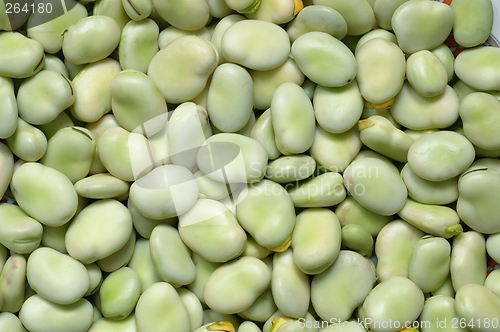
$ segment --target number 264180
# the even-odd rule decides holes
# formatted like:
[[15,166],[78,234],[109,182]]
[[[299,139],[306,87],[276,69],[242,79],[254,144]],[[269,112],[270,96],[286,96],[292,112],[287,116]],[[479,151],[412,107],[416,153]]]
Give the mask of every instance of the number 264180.
[[51,13],[52,11],[52,4],[50,3],[40,3],[36,4],[34,3],[30,4],[24,3],[25,4],[17,3],[6,3],[5,6],[7,15],[8,14],[33,13],[37,13],[41,14],[46,13]]

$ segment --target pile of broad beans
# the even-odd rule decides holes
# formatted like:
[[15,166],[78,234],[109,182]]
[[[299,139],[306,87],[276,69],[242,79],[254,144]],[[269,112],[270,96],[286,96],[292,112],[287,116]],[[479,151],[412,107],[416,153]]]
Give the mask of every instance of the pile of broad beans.
[[175,332],[407,331],[500,331],[500,270],[493,269],[500,256],[500,49],[486,45],[495,19],[491,0],[308,0],[128,0],[36,1],[0,1],[0,198],[0,332]]

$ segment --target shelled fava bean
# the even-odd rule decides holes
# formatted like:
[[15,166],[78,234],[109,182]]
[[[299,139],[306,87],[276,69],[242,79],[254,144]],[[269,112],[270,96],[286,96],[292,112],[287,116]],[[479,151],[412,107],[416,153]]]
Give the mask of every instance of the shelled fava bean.
[[[47,1],[0,1],[0,198],[0,314],[0,332],[175,332],[406,331],[498,331],[500,327],[500,270],[493,269],[500,258],[500,49],[486,44],[494,22],[492,0],[340,0],[128,0],[66,1],[60,4]],[[453,53],[446,44],[451,32],[462,53]]]

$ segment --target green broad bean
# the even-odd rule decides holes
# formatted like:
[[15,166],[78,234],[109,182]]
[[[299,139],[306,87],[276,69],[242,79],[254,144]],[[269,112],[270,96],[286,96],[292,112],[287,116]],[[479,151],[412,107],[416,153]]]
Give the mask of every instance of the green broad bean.
[[343,201],[346,197],[346,191],[344,185],[344,181],[341,175],[335,172],[327,172],[325,173],[299,182],[294,186],[286,188],[292,200],[295,207],[326,207],[335,205]]
[[408,278],[410,264],[413,251],[415,246],[425,233],[401,219],[397,219],[388,223],[380,230],[375,243],[375,253],[377,257],[376,273],[378,280],[383,281],[395,276],[400,276]]
[[0,313],[0,329],[5,330],[3,331],[20,332],[28,332],[22,324],[17,316],[9,312],[4,312]]
[[374,115],[358,121],[358,128],[360,132],[360,139],[363,144],[373,150],[391,159],[402,162],[406,162],[408,151],[413,143],[413,139],[401,130],[397,128],[386,118],[382,116]]
[[[10,188],[17,203],[26,213],[39,222],[45,225],[52,226],[60,226],[68,222],[76,213],[78,206],[78,196],[71,181],[62,173],[52,168],[43,165],[39,163],[25,162],[15,171],[11,181]],[[66,204],[59,204],[64,201]]]
[[388,158],[379,153],[369,149],[364,149],[359,152],[353,160],[357,160],[367,158],[375,158],[380,160],[385,163],[390,167],[397,171],[399,170],[397,166]]
[[[214,271],[208,279],[205,286],[204,297],[207,306],[216,311],[223,314],[231,314],[243,311],[252,305],[258,297],[267,289],[271,282],[271,273],[266,264],[257,258],[246,256],[234,261],[228,262],[223,264]],[[240,286],[245,284],[245,288]]]
[[207,332],[211,331],[220,332],[230,332],[235,331],[234,327],[230,322],[226,321],[216,321],[205,324],[201,326],[192,332]]
[[131,20],[124,8],[122,4],[122,0],[96,0],[95,4],[92,11],[93,15],[102,15],[110,17],[114,19],[118,24],[121,31],[126,24]]
[[455,309],[459,317],[463,318],[465,322],[468,322],[467,327],[474,332],[485,332],[494,331],[498,329],[496,322],[500,320],[500,299],[492,292],[489,289],[482,285],[472,284],[468,284],[459,289],[455,297]]
[[460,218],[455,210],[449,207],[439,205],[423,204],[415,201],[408,197],[403,207],[398,213],[399,217],[406,221],[412,225],[428,234],[445,238],[449,238],[462,233],[463,229],[460,223]]
[[407,66],[406,71],[407,80],[419,94],[425,97],[434,97],[444,92],[445,88],[447,87],[448,77],[446,69],[440,60],[435,54],[428,50],[422,50],[414,53],[409,56],[406,63]]
[[[239,317],[234,315],[227,315],[221,314],[216,312],[211,309],[205,309],[207,310],[203,310],[203,324],[222,322],[223,322],[222,326],[226,326],[226,322],[231,324],[236,330],[240,325],[242,321],[243,320]],[[214,326],[221,327],[218,324]],[[230,328],[229,324],[227,326]]]
[[51,70],[43,70],[22,82],[17,93],[17,101],[19,116],[28,123],[35,125],[39,125],[48,123],[55,119],[59,114],[75,102],[75,97],[72,83],[63,75]]
[[[72,304],[65,305],[53,303],[36,294],[25,300],[19,312],[19,318],[21,322],[29,331],[44,332],[63,332],[69,330],[76,332],[84,332],[88,330],[92,323],[93,315],[93,308],[91,303],[87,300],[83,298]],[[48,316],[52,319],[47,319]]]
[[459,100],[457,95],[451,87],[447,86],[442,94],[434,97],[422,97],[406,80],[401,89],[395,98],[390,110],[391,116],[404,127],[415,130],[421,130],[442,128],[446,128],[452,125],[458,118]]
[[[490,150],[486,150],[479,147],[473,145],[475,150],[476,156],[481,157],[487,157],[489,158],[500,157],[500,149]],[[465,133],[462,126],[462,128],[458,128],[454,131],[464,136],[465,138]]]
[[424,303],[424,307],[420,316],[420,321],[425,322],[421,327],[421,332],[434,332],[439,331],[443,332],[445,331],[468,332],[471,330],[454,323],[460,321],[461,317],[459,317],[455,309],[455,301],[454,297],[443,295],[428,297]]
[[228,7],[242,14],[244,14],[253,13],[260,5],[261,1],[259,0],[246,0],[242,1],[232,0],[224,0],[224,1]]
[[[167,121],[164,126],[159,132],[152,136],[148,137],[152,151],[152,155],[154,156],[154,168],[162,165],[172,164],[169,148],[168,135],[168,126],[169,122]],[[162,116],[160,119],[164,118]]]
[[242,323],[238,329],[237,332],[262,332],[258,326],[254,323],[250,321],[246,321]]
[[192,35],[197,36],[207,41],[211,41],[211,33],[207,27],[203,27],[197,30],[193,31],[188,31],[179,29],[173,26],[170,26],[160,32],[158,38],[157,36],[158,41],[158,45],[160,49],[166,46],[167,44],[176,39],[188,35]]
[[449,47],[445,44],[441,44],[441,45],[437,47],[430,50],[435,56],[437,56],[445,68],[447,75],[448,82],[450,82],[454,77],[454,66],[455,58]]
[[89,172],[97,144],[91,132],[87,128],[73,126],[60,129],[49,139],[46,152],[40,161],[41,164],[59,171],[67,177],[73,183],[83,179]]
[[[314,276],[311,283],[311,302],[316,312],[321,319],[328,321],[344,321],[350,318],[353,313],[358,306],[362,305],[368,295],[372,289],[376,280],[375,269],[371,261],[357,253],[347,250],[342,250],[333,264],[326,270],[320,274]],[[335,298],[335,303],[330,300]]]
[[403,208],[407,195],[407,189],[397,171],[396,171],[381,160],[374,158],[364,158],[352,162],[344,171],[344,184],[355,200],[366,208],[376,213],[389,216],[394,214]]
[[271,280],[272,297],[278,309],[285,315],[292,318],[299,318],[305,316],[308,312],[311,294],[311,288],[309,278],[306,274],[299,269],[294,260],[294,253],[290,247],[286,251],[274,254],[273,263],[273,268]]
[[189,170],[184,167],[176,165],[166,165],[155,168],[143,177],[137,180],[131,185],[129,194],[132,202],[139,212],[146,217],[153,219],[162,219],[174,217],[184,213],[193,207],[198,197],[199,191],[198,186],[193,174]]
[[218,59],[219,65],[228,61],[222,52],[222,38],[225,34],[226,30],[234,24],[240,21],[245,20],[245,16],[234,13],[223,18],[218,22],[216,24],[213,30],[210,41],[216,50],[218,55],[219,55]]
[[425,293],[433,292],[443,284],[450,272],[450,259],[451,247],[448,241],[440,237],[429,237],[425,236],[417,242],[414,248],[409,267],[409,271],[408,278],[417,284],[421,289]]
[[[243,128],[250,118],[253,110],[253,83],[252,78],[248,72],[243,67],[230,63],[225,63],[217,67],[214,72],[211,79],[207,99],[207,110],[212,124],[220,130],[224,132],[235,132]],[[231,93],[237,89],[237,94]]]
[[144,238],[149,239],[152,231],[158,224],[167,223],[165,224],[177,225],[178,218],[176,217],[160,219],[153,219],[143,216],[135,206],[130,198],[127,201],[127,207],[131,213],[133,222],[134,228],[140,236]]
[[257,20],[272,22],[272,23],[280,25],[281,24],[285,24],[293,20],[296,15],[304,8],[303,4],[301,0],[281,0],[277,1],[273,0],[260,0],[260,3],[256,10],[251,13],[246,13],[246,17],[250,19]]
[[8,188],[12,178],[14,170],[14,159],[13,155],[8,146],[3,143],[0,143],[0,195],[3,197]]
[[193,0],[185,1],[177,0],[166,2],[157,0],[153,0],[153,7],[161,18],[171,25],[177,28],[188,31],[198,30],[207,24],[210,19],[210,13],[208,3],[202,0]]
[[79,20],[74,24],[67,28],[64,32],[62,43],[62,49],[64,56],[72,63],[77,64],[83,64],[92,63],[104,59],[109,56],[118,45],[120,40],[120,27],[116,21],[109,16],[101,15],[94,15]]
[[101,135],[98,140],[97,146],[100,160],[107,172],[124,181],[133,181],[147,174],[151,174],[153,167],[150,154],[150,143],[142,134],[136,133],[131,133],[119,126],[114,126],[105,130]]
[[[101,173],[108,173],[106,169],[102,163],[99,156],[98,147],[98,142],[100,137],[105,130],[112,127],[120,127],[120,126],[113,114],[106,114],[97,121],[92,123],[88,123],[84,128],[89,129],[97,143],[96,148],[92,162],[89,172],[89,175],[93,175]],[[55,121],[53,125],[55,128],[50,127],[45,129],[42,125],[41,130],[45,132],[49,130],[49,134],[46,133],[46,137],[53,136],[60,128],[57,127],[72,127],[74,124],[66,113],[61,113],[60,115],[64,114],[67,117]],[[57,123],[61,120],[61,124]]]
[[449,5],[454,13],[453,35],[456,42],[463,47],[473,47],[484,43],[488,38],[493,26],[493,13],[492,2],[487,0],[482,0],[472,3],[465,0],[459,0]]
[[110,58],[106,58],[99,61],[94,62],[84,66],[72,80],[72,82],[76,99],[74,103],[70,108],[71,114],[77,119],[89,123],[98,121],[103,115],[111,111],[112,100],[110,86],[113,79],[117,74],[121,72],[121,68],[119,62]]
[[181,300],[185,306],[188,312],[190,319],[190,330],[193,330],[202,326],[203,324],[203,309],[202,305],[200,301],[195,294],[186,288],[182,287],[177,289],[177,293],[178,292]]
[[208,6],[209,6],[210,14],[212,17],[221,19],[232,14],[233,13],[233,9],[228,6],[224,0],[207,0]]
[[376,0],[373,9],[376,22],[379,27],[388,31],[392,30],[392,16],[399,6],[408,1],[409,0]]
[[[403,3],[395,10],[391,19],[391,24],[398,41],[398,45],[405,53],[409,54],[426,49],[431,49],[438,46],[444,42],[449,35],[453,27],[454,21],[454,13],[450,6],[443,3],[432,1],[411,0]],[[424,30],[420,29],[423,25],[427,28]]]
[[150,250],[154,265],[158,274],[163,281],[167,282],[176,287],[190,284],[194,280],[196,272],[194,264],[191,259],[190,255],[190,251],[187,246],[183,243],[181,238],[177,229],[169,225],[158,225],[152,231],[150,239]]
[[152,10],[152,2],[147,0],[122,0],[121,2],[124,10],[131,19],[132,20],[137,22],[146,19],[151,14]]
[[39,295],[50,302],[63,305],[67,305],[75,303],[81,299],[89,289],[90,283],[89,275],[84,265],[75,259],[50,248],[38,248],[30,254],[27,264],[27,271],[26,273],[28,282],[33,290]]
[[287,249],[290,245],[292,234],[296,220],[295,212],[293,203],[287,191],[279,184],[270,180],[263,179],[259,182],[251,185],[246,192],[243,199],[239,198],[239,203],[237,207],[236,216],[239,223],[256,241],[260,245],[273,251],[281,252]]
[[410,167],[417,175],[426,180],[431,181],[442,181],[450,179],[464,172],[472,164],[475,155],[473,146],[466,138],[452,131],[437,131],[423,136],[415,141],[410,148],[408,152],[408,163]]
[[358,71],[356,78],[361,94],[365,100],[375,105],[385,103],[395,97],[401,89],[405,78],[406,66],[406,62],[404,54],[400,48],[395,43],[379,37],[367,41],[360,47],[356,53],[356,59]]
[[500,298],[500,287],[499,289],[500,281],[500,270],[497,269],[490,272],[485,281],[484,286],[491,290],[496,296]]
[[256,140],[250,137],[234,133],[220,133],[209,137],[201,147],[198,152],[197,157],[197,164],[200,170],[210,178],[217,181],[230,184],[241,183],[253,183],[259,181],[264,177],[268,159],[267,153],[263,146]]
[[[408,322],[416,321],[424,306],[424,295],[420,289],[413,281],[401,276],[393,276],[381,282],[371,290],[362,305],[361,311],[364,318],[370,322],[369,326],[371,331],[377,332],[388,331],[397,331]],[[388,322],[393,321],[392,326],[388,327],[383,324]]]
[[348,224],[341,228],[342,243],[342,247],[357,252],[363,256],[370,257],[373,251],[374,241],[372,236],[363,226],[356,224]]
[[0,117],[2,118],[2,122],[0,125],[0,138],[5,139],[13,135],[16,130],[17,124],[18,112],[18,108],[16,100],[16,96],[12,79],[6,77],[0,76]]
[[498,214],[496,211],[496,198],[498,195],[497,191],[492,190],[500,180],[500,174],[495,168],[478,166],[472,167],[463,173],[460,177],[458,183],[458,188],[459,196],[457,202],[456,210],[461,220],[474,230],[486,234],[490,234],[500,232],[500,227],[498,224]]
[[347,35],[359,36],[371,30],[376,25],[373,9],[367,0],[357,0],[353,1],[347,0],[342,0],[338,1],[332,0],[314,0],[311,2],[315,5],[322,5],[330,7],[339,12],[345,20],[347,24]]
[[165,126],[167,122],[167,105],[161,93],[152,80],[142,72],[131,69],[120,71],[113,79],[110,86],[113,114],[120,125],[125,129],[131,132],[140,132],[144,131],[147,136],[152,136],[162,130]]
[[15,131],[12,135],[6,138],[5,142],[14,155],[27,162],[33,162],[37,161],[43,157],[47,150],[47,139],[42,131],[36,127],[26,122],[20,117],[18,117],[16,123]]
[[265,21],[253,20],[244,20],[233,23],[224,33],[221,40],[221,52],[225,59],[229,61],[254,70],[260,70],[262,71],[275,69],[285,62],[289,55],[291,46],[288,35],[284,29],[273,23]]
[[189,332],[190,320],[188,311],[182,302],[178,293],[173,286],[165,282],[157,282],[148,287],[141,295],[136,305],[135,313],[137,328],[138,332],[158,331],[167,326],[171,329],[181,332]]
[[[180,103],[192,99],[202,92],[210,76],[216,68],[218,64],[218,53],[210,42],[196,36],[184,36],[174,40],[159,51],[150,61],[147,73],[162,93],[168,103]],[[196,48],[196,52],[192,51]]]
[[486,241],[486,247],[488,255],[493,258],[496,262],[500,261],[500,233],[497,233],[489,235]]
[[64,64],[68,72],[68,78],[72,80],[76,77],[79,72],[86,66],[85,64],[79,65],[74,64],[70,62],[65,58],[64,59]]
[[359,131],[356,126],[343,133],[335,134],[326,131],[317,124],[313,142],[311,147],[309,150],[310,155],[315,159],[318,166],[332,172],[343,172],[359,152],[362,146],[359,135]]
[[472,92],[463,98],[459,107],[459,115],[462,120],[464,132],[467,139],[477,147],[487,150],[496,150],[500,149],[500,137],[494,129],[500,124],[500,116],[496,115],[500,112],[500,100],[489,93],[481,92]]
[[43,225],[43,230],[41,242],[43,246],[51,248],[56,250],[64,254],[68,254],[65,245],[65,235],[70,224],[71,223],[66,223],[60,226],[54,227]]
[[274,69],[265,71],[253,70],[248,70],[253,82],[253,96],[254,108],[264,110],[270,107],[272,98],[277,88],[284,83],[294,83],[300,86],[304,81],[304,75],[300,70],[293,59],[289,57],[283,64]]
[[348,84],[356,77],[358,70],[358,66],[355,58],[351,51],[340,41],[327,33],[318,31],[313,31],[304,34],[297,38],[293,43],[291,49],[291,54],[301,71],[312,81],[320,85],[327,87],[340,87]]
[[393,33],[383,29],[377,28],[378,29],[374,29],[360,37],[355,47],[354,52],[356,54],[363,44],[372,39],[379,38],[385,39],[386,41],[391,42],[397,45],[397,41],[396,37]]
[[141,282],[141,295],[151,286],[162,281],[157,272],[152,259],[150,251],[149,239],[140,238],[136,241],[133,254],[127,266],[136,272]]
[[486,260],[486,245],[484,235],[474,231],[467,231],[454,237],[452,244],[451,258],[450,263],[450,274],[454,290],[457,292],[464,286],[468,284],[476,284],[483,285],[486,278],[486,271],[487,267]]
[[0,56],[0,76],[11,78],[25,78],[33,76],[43,68],[45,56],[43,46],[37,41],[24,36],[18,32],[0,31],[0,49],[4,50]]
[[73,7],[68,11],[66,11],[59,16],[48,20],[48,13],[42,10],[43,11],[34,10],[27,22],[27,33],[28,37],[39,42],[47,53],[54,54],[62,50],[63,38],[65,31],[80,20],[88,17],[87,8],[81,3],[72,3]]
[[74,185],[77,192],[80,196],[92,199],[100,199],[115,198],[126,194],[128,195],[130,184],[113,176],[108,173],[102,173],[89,176],[77,181]]
[[207,198],[215,200],[220,200],[230,195],[226,183],[217,181],[214,180],[205,175],[202,171],[198,170],[194,174],[196,180],[199,188],[199,198]]
[[118,320],[114,320],[107,318],[103,317],[93,322],[91,326],[87,332],[137,332],[136,321],[134,312],[124,319]]
[[[182,240],[192,251],[208,261],[215,262],[226,262],[239,256],[244,250],[246,246],[246,233],[234,216],[223,203],[209,199],[198,199],[192,208],[187,212],[179,216],[179,234]],[[206,239],[200,242],[200,237]]]
[[263,259],[268,256],[272,253],[272,251],[259,245],[251,236],[247,235],[247,241],[245,249],[243,253],[242,252],[242,256],[250,256],[255,257],[261,259]]
[[267,320],[277,309],[272,290],[272,286],[269,286],[255,301],[250,307],[238,313],[238,315],[244,319],[259,322],[263,322]]
[[337,217],[331,210],[324,208],[311,208],[304,210],[297,215],[295,227],[293,231],[292,238],[293,255],[294,261],[297,266],[303,273],[316,275],[324,271],[334,263],[338,256],[341,248],[341,229],[339,221]]
[[[103,275],[102,271],[96,263],[90,263],[92,264],[88,264],[84,265],[88,273],[89,277],[89,288],[85,294],[84,296],[88,296],[93,295],[99,290],[99,286],[100,286],[103,279]],[[99,316],[102,317],[102,315]]]
[[346,36],[347,32],[347,23],[343,16],[336,10],[330,7],[321,5],[310,5],[303,8],[292,21],[288,23],[286,30],[292,43],[300,36],[308,32],[315,31],[319,31],[327,33],[340,40]]
[[102,315],[107,318],[118,320],[125,318],[133,311],[141,294],[141,283],[139,277],[135,271],[128,267],[123,267],[113,272],[106,277],[100,286],[99,293]]
[[329,88],[318,85],[315,88],[312,100],[314,107],[314,112],[317,123],[326,131],[332,133],[342,133],[347,131],[353,127],[359,119],[363,110],[363,99],[360,93],[357,81],[355,79],[350,83],[341,87],[333,87]]
[[[389,107],[386,108],[381,110],[372,107],[376,106],[374,105],[369,105],[364,107],[360,119],[366,119],[370,117],[375,115],[384,117],[392,123],[397,129],[401,129],[401,125],[397,122],[394,120],[389,111]],[[368,151],[372,151],[370,150],[365,150]],[[385,105],[382,107],[386,107]]]
[[112,272],[117,270],[123,267],[128,264],[131,260],[135,250],[135,246],[137,237],[136,232],[131,232],[130,238],[124,246],[120,249],[114,253],[102,259],[96,261],[96,265],[100,268],[99,269],[105,272]]
[[110,199],[96,201],[90,204],[81,211],[72,221],[67,231],[65,238],[66,247],[69,255],[85,264],[88,264],[104,258],[117,251],[125,245],[129,239],[132,228],[132,221],[131,215],[127,208],[118,201]]
[[129,69],[134,69],[141,72],[146,73],[152,59],[159,49],[159,26],[152,20],[147,18],[140,21],[131,20],[123,27],[118,48],[118,53],[120,65],[124,70]]
[[314,159],[307,155],[293,155],[289,156],[282,156],[270,162],[267,168],[265,177],[268,179],[278,183],[288,183],[303,180],[310,177],[316,169],[316,163]]
[[196,272],[196,276],[194,280],[191,284],[187,285],[186,288],[195,294],[202,304],[206,304],[204,298],[204,290],[206,282],[210,276],[221,264],[212,262],[206,260],[202,257],[194,252],[191,253],[192,260],[195,265]]
[[271,113],[270,108],[265,111],[257,118],[255,123],[251,130],[250,137],[259,142],[264,148],[268,156],[268,160],[273,160],[279,157],[281,154],[276,145],[274,130],[272,126]]
[[500,83],[494,74],[500,67],[500,61],[499,59],[500,49],[492,47],[479,46],[461,52],[456,58],[455,63],[455,72],[458,78],[466,84],[475,89],[483,91],[496,90],[500,90]]
[[26,259],[23,255],[17,254],[12,254],[6,261],[0,275],[0,289],[3,299],[3,303],[0,307],[2,312],[17,313],[21,308],[24,301],[26,280],[26,274],[27,266]]
[[408,190],[409,197],[418,202],[424,204],[445,205],[453,202],[457,200],[459,195],[458,190],[458,177],[456,177],[442,181],[430,181],[422,179],[412,171],[408,163],[406,163],[401,170],[401,176]]
[[351,224],[356,224],[362,226],[366,230],[375,238],[384,226],[394,218],[391,216],[384,216],[367,209],[357,202],[352,196],[348,196],[338,204],[334,211],[338,218],[342,227]]

